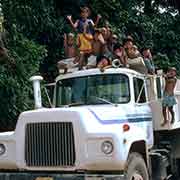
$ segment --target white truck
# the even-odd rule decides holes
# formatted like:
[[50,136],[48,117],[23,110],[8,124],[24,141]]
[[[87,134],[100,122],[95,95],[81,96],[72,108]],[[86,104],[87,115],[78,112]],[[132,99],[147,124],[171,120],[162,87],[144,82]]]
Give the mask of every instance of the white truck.
[[175,92],[177,103],[174,107],[175,115],[175,122],[162,127],[161,124],[163,120],[162,114],[161,103],[164,83],[162,75],[148,75],[142,74],[134,70],[126,68],[110,68],[102,72],[98,69],[83,70],[59,76],[56,80],[54,94],[54,102],[52,108],[45,108],[41,107],[41,99],[39,77],[34,77],[30,79],[34,82],[36,109],[21,113],[14,132],[0,133],[0,180],[87,180],[157,180],[180,179],[180,106],[180,89],[178,80]]

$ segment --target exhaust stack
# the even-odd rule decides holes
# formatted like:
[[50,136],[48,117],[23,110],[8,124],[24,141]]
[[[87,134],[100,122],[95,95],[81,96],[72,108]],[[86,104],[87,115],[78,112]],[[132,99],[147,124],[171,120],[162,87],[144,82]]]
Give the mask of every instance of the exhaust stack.
[[41,96],[40,81],[44,80],[43,79],[43,77],[41,76],[32,76],[30,79],[31,82],[32,80],[33,84],[34,94],[35,108],[36,109],[42,108],[42,101]]

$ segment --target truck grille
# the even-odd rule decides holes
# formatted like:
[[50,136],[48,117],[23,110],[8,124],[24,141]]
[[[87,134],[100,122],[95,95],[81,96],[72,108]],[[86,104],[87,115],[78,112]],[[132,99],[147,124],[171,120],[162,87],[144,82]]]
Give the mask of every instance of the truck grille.
[[74,139],[73,126],[71,122],[55,122],[51,123],[35,123],[27,124],[26,128],[25,141],[25,160],[27,165],[30,166],[64,166],[62,167],[73,166],[75,163],[75,148]]

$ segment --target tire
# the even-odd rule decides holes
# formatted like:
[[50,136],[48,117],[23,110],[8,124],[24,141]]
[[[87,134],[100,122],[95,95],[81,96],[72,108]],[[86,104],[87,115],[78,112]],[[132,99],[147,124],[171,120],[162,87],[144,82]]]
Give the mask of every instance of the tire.
[[146,165],[144,161],[144,160],[140,154],[136,153],[131,153],[129,156],[127,163],[127,167],[126,174],[127,180],[149,180],[149,177]]

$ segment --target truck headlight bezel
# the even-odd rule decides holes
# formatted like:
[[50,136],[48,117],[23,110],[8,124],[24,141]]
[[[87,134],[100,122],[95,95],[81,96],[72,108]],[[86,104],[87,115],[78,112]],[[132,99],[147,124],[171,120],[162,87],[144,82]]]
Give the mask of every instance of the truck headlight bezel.
[[6,148],[4,144],[0,143],[0,156],[4,154],[6,152]]
[[112,153],[114,149],[113,143],[111,141],[107,140],[103,142],[102,141],[101,147],[101,151],[105,154],[107,155],[112,154]]

